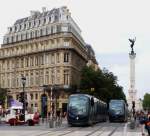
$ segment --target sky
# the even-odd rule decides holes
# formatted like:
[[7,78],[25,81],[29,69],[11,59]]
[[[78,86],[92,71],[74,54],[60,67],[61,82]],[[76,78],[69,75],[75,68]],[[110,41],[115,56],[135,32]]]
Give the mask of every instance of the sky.
[[0,4],[0,15],[1,19],[0,24],[0,44],[2,44],[4,34],[7,32],[7,27],[12,26],[17,19],[23,18],[29,16],[31,10],[38,10],[42,11],[42,7],[46,7],[48,11],[49,10],[63,6],[67,6],[71,13],[72,17],[81,29],[82,31],[82,37],[84,38],[85,42],[91,44],[95,52],[96,58],[99,64],[100,68],[106,68],[110,71],[114,73],[118,78],[118,84],[122,86],[126,95],[128,96],[129,82],[129,60],[130,44],[128,39],[136,37],[134,49],[136,53],[136,82],[136,86],[137,94],[138,98],[142,98],[146,92],[150,94],[150,77],[150,64],[149,60],[150,56],[149,52],[150,48],[150,15],[149,0],[100,0],[3,0]]

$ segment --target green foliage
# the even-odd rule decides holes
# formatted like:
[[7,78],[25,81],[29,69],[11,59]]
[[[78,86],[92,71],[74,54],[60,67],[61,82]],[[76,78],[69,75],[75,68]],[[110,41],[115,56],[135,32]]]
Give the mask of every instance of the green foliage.
[[[99,70],[95,71],[92,67],[86,67],[88,66],[84,67],[81,73],[81,75],[80,88],[82,93],[87,93],[93,95],[94,95],[102,100],[106,102],[109,102],[110,99],[124,99],[126,102],[126,98],[125,95],[123,91],[123,88],[117,84],[117,77],[113,75],[113,73],[108,71],[107,69]],[[92,89],[93,87],[94,89],[94,90]]]
[[150,109],[150,94],[148,93],[147,92],[144,96],[143,104],[143,108],[146,109]]
[[5,100],[7,95],[7,89],[1,88],[0,89],[0,105],[4,105],[5,104]]

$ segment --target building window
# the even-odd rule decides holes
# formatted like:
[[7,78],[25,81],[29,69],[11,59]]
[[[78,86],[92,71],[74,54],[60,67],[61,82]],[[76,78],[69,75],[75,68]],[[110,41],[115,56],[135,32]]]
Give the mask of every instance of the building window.
[[69,70],[64,70],[64,85],[69,85]]
[[36,56],[35,59],[35,65],[38,66],[38,56]]
[[59,25],[56,26],[56,30],[57,34],[59,32],[61,32],[61,26]]
[[69,53],[64,53],[64,62],[69,62]]
[[10,67],[10,64],[8,60],[7,62],[7,67],[8,71]]
[[45,56],[45,63],[48,64],[49,62],[49,55],[47,53]]
[[64,42],[64,46],[67,47],[69,46],[69,42]]
[[31,66],[34,66],[34,58],[32,57],[30,58]]
[[54,64],[55,63],[55,59],[54,52],[51,56],[51,63]]
[[46,18],[45,17],[43,21],[45,25],[46,22]]
[[32,36],[32,32],[30,32],[30,38],[34,37]]
[[51,73],[51,83],[54,84],[55,78],[54,68],[53,70],[52,68]]
[[29,59],[27,57],[25,60],[25,66],[28,67],[29,65]]
[[40,73],[39,81],[40,79],[39,84],[42,85],[43,85],[44,78],[43,75],[44,75],[42,70]]
[[38,94],[36,92],[35,97],[36,101],[38,98]]
[[16,80],[16,87],[19,87],[19,77],[17,77]]
[[40,56],[40,64],[43,65],[44,65],[44,56],[42,56],[44,55]]
[[38,105],[39,104],[35,103],[35,107],[38,107]]
[[31,22],[29,22],[29,29],[31,26]]
[[51,33],[52,35],[54,30],[52,29],[54,29],[52,25],[51,28]]
[[33,94],[31,92],[30,97],[30,99],[33,100]]
[[22,57],[21,62],[21,68],[25,67],[24,66],[24,59]]
[[40,36],[43,36],[43,31],[44,30],[40,29]]
[[60,70],[57,70],[56,76],[56,80],[57,84],[60,84]]
[[24,29],[26,29],[26,24],[24,24]]
[[19,68],[19,59],[17,59],[16,62],[16,68]]
[[14,40],[12,35],[11,40],[12,43]]
[[16,100],[19,100],[19,94],[16,95]]
[[48,84],[49,84],[49,71],[47,69],[45,77],[45,83]]
[[37,29],[35,32],[35,37],[37,37],[38,33]]
[[36,78],[35,79],[36,85],[39,85],[39,74],[40,73],[36,72]]
[[29,87],[29,76],[27,72],[25,76],[26,76],[26,87]]
[[54,18],[55,21],[58,21],[58,16],[55,15]]
[[31,72],[30,79],[30,85],[33,86],[34,82],[33,72],[32,74]]
[[57,53],[56,58],[57,63],[61,62],[60,61],[60,55],[61,54]]
[[51,22],[51,17],[49,17],[49,22]]
[[16,35],[16,43],[18,40],[18,35]]

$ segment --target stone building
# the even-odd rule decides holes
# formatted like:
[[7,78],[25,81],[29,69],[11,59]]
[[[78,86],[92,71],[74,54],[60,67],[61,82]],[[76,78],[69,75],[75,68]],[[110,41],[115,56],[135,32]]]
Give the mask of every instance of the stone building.
[[[68,95],[69,94],[65,92],[70,92],[79,85],[80,77],[80,72],[83,66],[85,66],[90,61],[97,67],[97,63],[92,48],[87,47],[81,35],[81,31],[77,24],[73,20],[69,11],[66,7],[62,7],[48,11],[43,7],[42,12],[36,11],[31,11],[31,15],[28,17],[20,19],[15,22],[13,26],[8,27],[8,31],[4,36],[3,43],[0,50],[0,87],[9,89],[8,90],[7,102],[9,105],[11,98],[19,100],[19,96],[22,91],[22,87],[21,74],[26,78],[25,90],[28,104],[28,108],[33,111],[38,109],[41,112],[46,115],[49,110],[50,112],[50,91],[52,90],[54,95],[57,100],[57,107],[65,111]],[[92,52],[90,56],[90,51]]]

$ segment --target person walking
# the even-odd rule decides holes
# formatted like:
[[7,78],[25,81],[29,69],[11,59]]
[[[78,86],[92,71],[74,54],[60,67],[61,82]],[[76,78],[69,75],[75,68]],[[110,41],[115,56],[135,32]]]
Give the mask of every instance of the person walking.
[[149,136],[150,136],[150,112],[148,112],[147,116],[147,120],[145,122],[145,128],[147,131]]
[[144,126],[146,119],[145,115],[143,111],[141,111],[139,117],[139,122],[141,129],[142,136],[146,135],[145,134],[144,131]]

